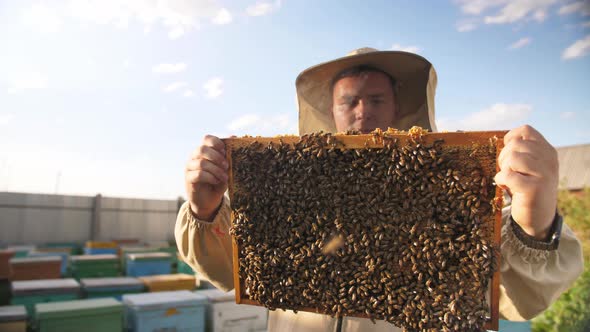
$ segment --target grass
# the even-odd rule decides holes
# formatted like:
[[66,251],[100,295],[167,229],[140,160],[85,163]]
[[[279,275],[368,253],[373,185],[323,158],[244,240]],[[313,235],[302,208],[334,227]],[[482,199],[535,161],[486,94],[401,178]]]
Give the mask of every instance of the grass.
[[539,332],[560,331],[575,332],[590,331],[590,188],[586,188],[582,193],[571,193],[564,191],[559,194],[559,203],[560,212],[564,215],[565,221],[573,230],[582,243],[584,256],[584,271],[569,290],[560,296],[558,300],[542,314],[532,320],[532,332]]

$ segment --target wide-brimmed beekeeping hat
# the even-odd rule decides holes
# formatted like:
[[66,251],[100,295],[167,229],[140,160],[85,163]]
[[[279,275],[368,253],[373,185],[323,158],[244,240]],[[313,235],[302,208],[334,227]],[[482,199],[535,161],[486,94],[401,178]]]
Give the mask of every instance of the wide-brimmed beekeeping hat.
[[430,62],[417,54],[400,51],[381,51],[371,48],[361,48],[351,52],[343,57],[311,67],[303,71],[296,79],[296,84],[299,113],[299,134],[321,131],[328,132],[337,132],[331,110],[332,101],[331,86],[334,77],[342,71],[352,67],[363,65],[374,67],[387,73],[396,80],[396,95],[398,107],[398,114],[394,127],[398,129],[406,130],[416,125],[431,131],[436,131],[434,117],[435,113],[434,100],[437,81],[436,71]]

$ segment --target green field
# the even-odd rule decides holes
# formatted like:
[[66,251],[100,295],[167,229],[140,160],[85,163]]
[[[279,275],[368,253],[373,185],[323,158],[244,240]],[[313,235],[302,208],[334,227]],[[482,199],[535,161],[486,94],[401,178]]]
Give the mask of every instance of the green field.
[[559,203],[560,212],[565,216],[565,221],[574,231],[583,244],[584,262],[584,271],[582,275],[566,293],[562,294],[560,298],[547,310],[541,315],[532,320],[532,329],[534,332],[557,331],[577,332],[590,331],[590,213],[590,187],[580,193],[560,192]]

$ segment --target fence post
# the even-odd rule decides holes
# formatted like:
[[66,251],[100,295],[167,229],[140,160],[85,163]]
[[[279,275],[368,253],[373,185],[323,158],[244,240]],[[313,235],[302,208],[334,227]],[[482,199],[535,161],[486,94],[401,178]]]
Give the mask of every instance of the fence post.
[[101,194],[97,194],[94,198],[91,220],[90,235],[90,239],[93,240],[97,240],[100,233],[100,225],[101,205],[101,201],[102,197]]

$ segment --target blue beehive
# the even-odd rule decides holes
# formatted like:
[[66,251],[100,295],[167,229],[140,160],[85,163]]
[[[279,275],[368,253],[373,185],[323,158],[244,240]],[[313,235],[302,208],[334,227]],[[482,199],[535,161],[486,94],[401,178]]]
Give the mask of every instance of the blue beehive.
[[84,254],[89,255],[95,255],[112,254],[116,255],[117,253],[117,249],[115,248],[84,248]]
[[112,254],[117,255],[118,251],[118,247],[117,243],[113,242],[95,241],[87,241],[84,250],[84,254],[89,255],[97,255]]
[[126,307],[126,326],[130,332],[148,332],[164,330],[177,331],[191,331],[200,332],[204,331],[205,325],[205,312],[207,299],[203,296],[187,291],[173,291],[171,292],[164,292],[137,294],[123,296],[123,302]]
[[126,267],[126,275],[136,277],[155,275],[171,274],[172,257],[169,253],[154,252],[152,253],[139,253],[127,254]]

